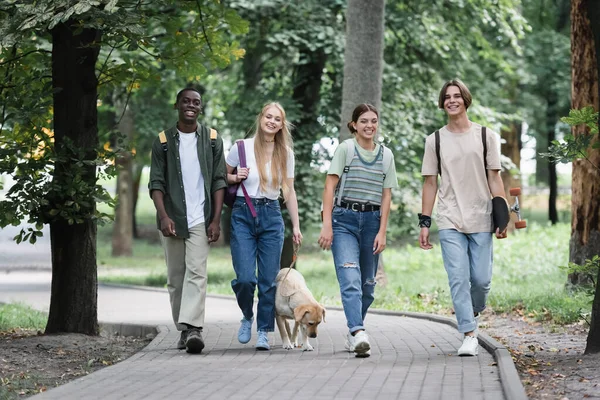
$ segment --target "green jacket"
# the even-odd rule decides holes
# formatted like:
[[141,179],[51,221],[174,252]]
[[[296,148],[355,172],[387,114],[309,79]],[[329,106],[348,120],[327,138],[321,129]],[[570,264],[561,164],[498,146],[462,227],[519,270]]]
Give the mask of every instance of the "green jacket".
[[[149,184],[148,185],[150,196],[153,190],[161,190],[164,194],[164,203],[167,214],[174,222],[177,236],[189,239],[189,233],[187,223],[184,188],[183,187],[181,165],[179,161],[179,134],[175,125],[165,131],[167,142],[167,151],[165,152],[158,136],[153,143]],[[204,213],[207,228],[213,217],[212,194],[218,190],[226,188],[226,167],[223,148],[223,142],[219,134],[214,142],[214,149],[211,145],[210,129],[202,125],[198,124],[196,133],[197,137],[197,149],[201,172],[204,179],[205,196]],[[157,226],[160,230],[160,221],[157,213]]]

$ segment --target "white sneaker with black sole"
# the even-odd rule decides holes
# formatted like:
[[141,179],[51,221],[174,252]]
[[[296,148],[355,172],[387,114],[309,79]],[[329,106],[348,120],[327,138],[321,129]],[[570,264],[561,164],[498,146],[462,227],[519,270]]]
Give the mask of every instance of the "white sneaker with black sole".
[[355,353],[355,357],[361,358],[365,358],[371,355],[370,349],[370,345],[367,333],[364,331],[360,331],[353,336],[351,333],[348,333],[346,342],[344,347],[349,351]]
[[463,342],[461,346],[458,350],[458,356],[477,356],[478,352],[478,340],[476,336],[464,336]]

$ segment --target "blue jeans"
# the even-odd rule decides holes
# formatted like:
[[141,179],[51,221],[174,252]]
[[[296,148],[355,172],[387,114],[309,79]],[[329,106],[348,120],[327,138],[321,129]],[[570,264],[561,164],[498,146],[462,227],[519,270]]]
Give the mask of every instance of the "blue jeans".
[[368,310],[374,299],[374,295],[376,282],[375,277],[377,270],[379,255],[373,255],[373,244],[380,227],[381,211],[363,212],[358,212],[339,207],[334,207],[332,214],[333,241],[331,247],[333,255],[337,278],[339,283],[343,308],[347,321],[347,325],[351,333],[364,329],[364,320]]
[[280,269],[280,261],[284,238],[284,224],[278,200],[260,199],[252,199],[258,217],[253,218],[244,197],[237,197],[232,208],[231,223],[231,236],[230,245],[234,270],[237,276],[231,283],[239,306],[245,318],[249,320],[253,318],[253,305],[255,289],[258,283],[257,330],[261,331],[274,332],[275,309],[276,277]]
[[474,331],[477,326],[473,313],[479,313],[485,309],[488,295],[490,290],[492,274],[493,248],[492,233],[488,232],[474,233],[461,233],[454,229],[445,229],[439,231],[440,244],[445,268],[447,272],[450,290],[458,325],[458,331],[462,333]]

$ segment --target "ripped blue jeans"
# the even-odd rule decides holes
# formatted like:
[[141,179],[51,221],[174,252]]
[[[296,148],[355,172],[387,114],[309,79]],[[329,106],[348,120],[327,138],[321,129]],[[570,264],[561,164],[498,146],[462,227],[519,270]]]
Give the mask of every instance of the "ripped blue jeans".
[[332,251],[341,294],[342,303],[348,326],[351,333],[364,328],[364,320],[368,310],[374,300],[375,284],[375,276],[377,270],[379,255],[373,255],[373,244],[380,227],[381,216],[380,211],[360,212],[338,207],[334,207],[332,214],[332,222],[333,234]]

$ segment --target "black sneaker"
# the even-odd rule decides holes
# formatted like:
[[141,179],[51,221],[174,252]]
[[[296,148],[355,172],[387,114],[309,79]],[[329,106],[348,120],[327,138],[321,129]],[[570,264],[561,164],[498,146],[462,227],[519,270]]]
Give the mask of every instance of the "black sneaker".
[[205,345],[203,339],[201,335],[201,329],[197,328],[188,329],[187,337],[185,343],[186,351],[193,354],[200,353],[203,349]]
[[177,344],[177,349],[180,350],[186,349],[186,341],[188,330],[182,330],[181,333],[180,338]]

